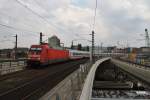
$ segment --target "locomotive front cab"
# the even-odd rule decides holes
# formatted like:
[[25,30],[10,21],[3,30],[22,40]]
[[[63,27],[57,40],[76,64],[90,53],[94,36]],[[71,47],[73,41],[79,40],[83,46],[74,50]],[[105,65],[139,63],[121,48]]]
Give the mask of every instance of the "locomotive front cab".
[[47,44],[42,44],[40,45],[32,45],[29,51],[28,55],[28,59],[27,63],[29,66],[32,65],[46,65],[48,62],[48,48],[49,48]]
[[31,65],[40,64],[41,60],[42,47],[37,45],[33,45],[33,47],[32,45],[28,53],[28,62],[27,60],[28,65]]

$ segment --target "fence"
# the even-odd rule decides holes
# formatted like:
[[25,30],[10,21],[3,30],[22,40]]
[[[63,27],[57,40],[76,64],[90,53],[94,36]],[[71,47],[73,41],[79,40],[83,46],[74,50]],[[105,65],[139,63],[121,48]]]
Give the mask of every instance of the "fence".
[[26,65],[26,61],[24,60],[8,60],[6,61],[0,61],[0,75],[2,75],[14,72],[21,70],[23,70],[24,69]]
[[90,63],[86,63],[81,65],[80,64],[80,68],[74,72],[61,82],[49,92],[40,99],[43,100],[75,100],[79,99],[79,97],[81,93],[83,85],[83,84],[90,69],[92,64]]

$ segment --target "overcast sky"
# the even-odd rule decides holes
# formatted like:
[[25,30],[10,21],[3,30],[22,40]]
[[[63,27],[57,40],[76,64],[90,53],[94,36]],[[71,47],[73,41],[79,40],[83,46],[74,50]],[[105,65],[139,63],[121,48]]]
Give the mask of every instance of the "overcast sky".
[[[91,39],[91,36],[86,34],[90,34],[92,30],[93,19],[95,6],[95,0],[17,0],[0,0],[0,24],[11,26],[15,29],[8,28],[0,25],[0,48],[10,48],[14,47],[14,42],[15,38],[13,36],[18,33],[18,47],[28,47],[32,44],[39,44],[39,33],[42,32],[44,33],[44,40],[53,35],[57,35],[65,45],[66,46],[70,46],[72,40],[77,39]],[[144,39],[144,29],[147,28],[150,30],[150,0],[98,0],[96,21],[95,28],[95,44],[99,46],[102,41],[104,46],[108,46],[120,44],[120,46],[127,46],[128,43],[130,47],[131,46],[145,46],[145,41],[140,39]],[[81,40],[79,41],[75,41],[75,44],[80,43],[84,45],[90,45],[90,43],[85,40]]]

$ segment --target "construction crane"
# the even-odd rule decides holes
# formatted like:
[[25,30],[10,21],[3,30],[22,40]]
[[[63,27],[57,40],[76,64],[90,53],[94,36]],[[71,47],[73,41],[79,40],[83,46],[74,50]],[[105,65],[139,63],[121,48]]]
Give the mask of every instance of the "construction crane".
[[[144,40],[145,42],[145,47],[150,47],[150,40],[148,32],[148,29],[145,29],[145,34],[143,39],[137,39],[135,40],[140,41]],[[142,35],[143,37],[143,34],[139,34]]]
[[150,41],[148,31],[148,29],[145,29],[145,42],[147,47],[150,47]]

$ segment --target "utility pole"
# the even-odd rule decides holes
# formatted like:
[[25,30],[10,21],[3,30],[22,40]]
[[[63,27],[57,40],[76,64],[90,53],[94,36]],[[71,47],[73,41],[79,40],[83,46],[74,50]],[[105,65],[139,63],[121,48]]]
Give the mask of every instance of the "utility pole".
[[103,42],[101,42],[101,57],[102,59],[102,54],[103,50],[102,52],[103,48]]
[[17,48],[18,38],[17,34],[13,37],[15,37],[15,46],[14,50],[15,56],[14,54],[14,59],[17,59]]
[[148,31],[148,29],[145,29],[145,38],[146,46],[149,47],[150,47],[150,41]]
[[42,44],[42,38],[43,36],[42,32],[40,32],[40,44]]
[[98,54],[97,52],[98,56],[98,60],[100,57],[100,45],[98,43]]
[[73,41],[72,39],[71,49],[73,49]]
[[92,35],[92,42],[91,55],[90,59],[93,63],[94,59],[94,33],[95,35],[94,31],[93,29],[92,34],[89,35]]

